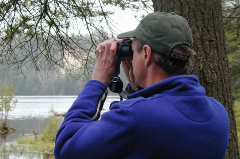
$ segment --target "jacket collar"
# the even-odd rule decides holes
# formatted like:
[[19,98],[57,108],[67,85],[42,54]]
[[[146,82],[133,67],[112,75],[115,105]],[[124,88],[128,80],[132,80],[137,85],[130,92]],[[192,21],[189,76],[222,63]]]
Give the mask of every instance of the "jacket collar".
[[202,87],[199,83],[199,79],[194,75],[177,75],[179,76],[174,76],[150,86],[139,91],[129,95],[128,98],[135,98],[140,96],[145,97],[149,97],[155,94],[166,94],[185,95],[189,94],[190,95],[194,93],[205,95],[206,92],[204,87]]

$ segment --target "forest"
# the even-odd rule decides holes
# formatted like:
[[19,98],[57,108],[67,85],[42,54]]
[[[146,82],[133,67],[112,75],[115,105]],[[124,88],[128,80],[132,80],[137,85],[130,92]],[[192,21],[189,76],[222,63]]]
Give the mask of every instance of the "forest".
[[57,72],[53,71],[49,71],[39,72],[37,73],[33,70],[27,69],[29,70],[25,73],[17,74],[15,70],[0,71],[0,77],[1,81],[0,84],[6,85],[12,84],[14,85],[14,89],[17,91],[15,95],[20,96],[31,96],[50,95],[54,96],[59,95],[78,95],[85,84],[87,80],[76,81],[72,76],[68,75],[63,75]]

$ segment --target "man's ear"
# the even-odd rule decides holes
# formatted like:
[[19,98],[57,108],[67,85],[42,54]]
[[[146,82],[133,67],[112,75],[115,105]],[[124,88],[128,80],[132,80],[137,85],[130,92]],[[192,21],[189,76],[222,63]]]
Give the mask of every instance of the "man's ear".
[[144,55],[143,53],[145,63],[144,63],[147,68],[149,65],[150,65],[153,58],[152,51],[149,45],[144,45],[143,47]]

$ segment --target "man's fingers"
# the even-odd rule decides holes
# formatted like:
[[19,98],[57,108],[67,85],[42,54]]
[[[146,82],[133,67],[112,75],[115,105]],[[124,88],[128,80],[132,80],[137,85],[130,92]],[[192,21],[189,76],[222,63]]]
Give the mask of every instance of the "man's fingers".
[[118,42],[116,40],[112,42],[112,44],[110,48],[110,59],[115,59],[117,48]]
[[105,49],[104,43],[100,43],[100,45],[99,43],[95,51],[96,56],[98,57],[99,55],[104,53]]

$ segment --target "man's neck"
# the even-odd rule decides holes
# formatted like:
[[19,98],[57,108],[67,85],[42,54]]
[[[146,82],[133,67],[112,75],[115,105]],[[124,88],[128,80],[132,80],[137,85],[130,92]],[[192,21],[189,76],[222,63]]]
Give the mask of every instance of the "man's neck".
[[148,72],[148,75],[146,77],[145,87],[144,88],[148,87],[162,81],[171,77],[175,76],[177,75],[171,75],[167,74],[164,70],[156,66],[157,67],[150,68]]

